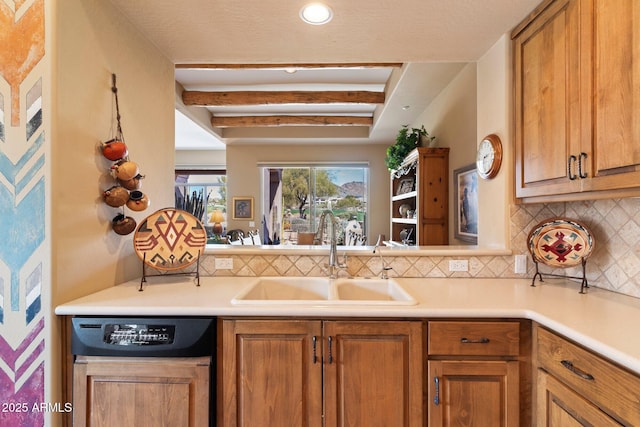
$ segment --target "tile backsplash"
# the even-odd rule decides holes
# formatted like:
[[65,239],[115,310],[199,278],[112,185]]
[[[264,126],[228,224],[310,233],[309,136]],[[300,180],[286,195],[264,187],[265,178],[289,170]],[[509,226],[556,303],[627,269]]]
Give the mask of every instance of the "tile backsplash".
[[[607,289],[640,298],[640,199],[630,198],[544,204],[512,205],[510,218],[511,236],[511,248],[514,254],[526,254],[528,258],[528,274],[514,274],[514,256],[474,256],[470,257],[422,256],[385,256],[385,262],[393,268],[388,275],[403,277],[494,277],[532,278],[535,270],[527,249],[528,232],[539,223],[550,218],[559,216],[578,220],[587,226],[593,234],[595,242],[594,249],[586,264],[586,269],[589,285]],[[220,276],[325,276],[324,265],[327,260],[326,255],[255,255],[233,255],[234,266],[233,270],[215,270],[215,255],[206,255],[201,263],[202,274]],[[345,275],[370,277],[379,275],[382,265],[378,255],[366,255],[350,256]],[[540,266],[541,273],[563,274],[571,276],[582,276],[582,267],[553,270],[546,266]],[[449,272],[449,259],[468,259],[470,269],[466,272]]]

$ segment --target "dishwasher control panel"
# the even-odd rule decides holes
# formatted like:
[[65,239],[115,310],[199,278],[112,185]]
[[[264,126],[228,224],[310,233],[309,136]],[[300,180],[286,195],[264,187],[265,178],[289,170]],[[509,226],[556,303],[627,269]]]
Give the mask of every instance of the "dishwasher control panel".
[[76,316],[71,319],[72,326],[71,335],[71,350],[74,355],[98,356],[161,357],[189,357],[210,356],[214,354],[216,349],[216,319],[209,317],[126,317]]
[[111,324],[109,323],[104,326],[104,342],[111,345],[147,345],[172,344],[175,336],[175,326],[171,325],[154,325],[134,323],[133,324],[125,323]]

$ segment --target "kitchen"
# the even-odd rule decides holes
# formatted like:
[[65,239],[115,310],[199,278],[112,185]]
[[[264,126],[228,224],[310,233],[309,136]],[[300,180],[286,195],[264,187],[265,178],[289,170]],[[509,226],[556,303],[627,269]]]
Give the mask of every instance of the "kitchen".
[[[26,122],[31,116],[8,108],[9,90],[3,91],[5,117],[11,116],[12,125],[4,128],[6,155],[16,163],[28,146],[45,162],[32,168],[37,171],[26,186],[33,197],[24,200],[31,204],[28,212],[44,212],[44,216],[35,218],[38,233],[32,246],[19,247],[22,258],[17,260],[5,253],[1,259],[14,271],[4,276],[2,337],[9,344],[2,354],[9,367],[4,370],[15,385],[27,384],[44,401],[60,401],[58,361],[59,331],[52,311],[57,305],[139,276],[140,263],[133,253],[130,240],[117,237],[109,230],[112,211],[101,202],[97,188],[108,182],[94,147],[109,134],[113,119],[110,75],[117,72],[122,106],[123,125],[132,156],[139,161],[147,177],[144,184],[155,208],[172,205],[173,167],[173,122],[175,91],[173,80],[173,64],[124,19],[114,7],[96,2],[71,2],[56,4],[33,2],[33,7],[44,12],[43,58],[25,80],[25,88],[40,88],[45,134],[35,133],[47,143],[25,139]],[[638,245],[633,218],[637,208],[636,198],[536,205],[514,205],[511,200],[512,165],[505,161],[502,173],[480,191],[505,195],[487,202],[501,212],[495,230],[481,231],[481,236],[497,236],[497,249],[508,253],[472,256],[470,276],[489,277],[506,275],[514,277],[511,254],[526,253],[525,242],[530,222],[558,215],[580,218],[600,227],[595,233],[602,238],[588,267],[596,276],[596,285],[637,297],[639,293],[635,269],[638,264],[634,248]],[[502,133],[506,151],[512,152],[509,142],[510,126],[510,79],[507,74],[510,43],[508,34],[495,43],[465,78],[477,87],[473,91],[477,101],[477,129],[473,131],[473,140],[492,132]],[[18,15],[29,17],[30,2],[19,10]],[[426,112],[420,121],[431,127]],[[228,168],[236,167],[229,152]],[[13,209],[13,215],[22,215],[22,209]],[[23,201],[17,208],[27,208]]]

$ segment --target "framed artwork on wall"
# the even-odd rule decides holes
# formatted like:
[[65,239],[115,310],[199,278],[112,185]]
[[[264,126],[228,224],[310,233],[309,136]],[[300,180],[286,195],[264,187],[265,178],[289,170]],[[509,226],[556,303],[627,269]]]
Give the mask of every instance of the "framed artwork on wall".
[[232,202],[232,218],[235,220],[253,220],[254,213],[254,201],[253,197],[233,197]]
[[454,237],[462,241],[477,244],[478,234],[478,203],[477,184],[478,176],[475,163],[470,165],[454,170],[453,178],[454,188],[454,205],[455,209],[454,216]]

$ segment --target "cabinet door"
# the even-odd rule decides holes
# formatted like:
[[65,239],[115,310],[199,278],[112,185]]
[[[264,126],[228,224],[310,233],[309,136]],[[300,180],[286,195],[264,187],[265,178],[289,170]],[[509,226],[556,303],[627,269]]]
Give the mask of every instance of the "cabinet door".
[[541,427],[574,427],[583,426],[612,427],[620,425],[594,405],[544,371],[539,368],[536,383],[537,391],[536,426]]
[[[321,343],[322,325],[321,321],[238,320],[221,320],[222,352],[218,361],[218,378],[222,385],[218,392],[218,425],[227,427],[284,426],[297,426],[320,427],[322,423],[322,376]],[[314,342],[317,353],[314,361]]]
[[553,3],[522,31],[514,39],[515,91],[515,106],[516,196],[520,198],[580,191],[582,181],[578,178],[571,180],[568,176],[568,164],[572,162],[572,175],[577,174],[577,156],[574,161],[571,155],[578,156],[583,151],[582,144],[584,120],[580,116],[584,113],[581,105],[588,102],[588,86],[581,85],[581,81],[589,78],[588,67],[581,63],[580,46],[580,26],[581,0],[560,0]]
[[326,426],[409,427],[423,427],[422,348],[422,322],[333,321],[325,323],[325,388]]
[[591,179],[587,181],[587,190],[603,190],[638,187],[640,179],[640,4],[637,0],[594,0],[593,25],[588,27],[593,29],[594,61],[594,92],[593,116],[595,122],[593,128],[594,153],[592,158],[593,168],[589,173]]
[[210,358],[186,358],[182,359],[93,357],[85,357],[79,356],[74,366],[73,426],[110,427],[116,426],[165,427],[181,426],[190,427],[209,427],[209,396]]
[[428,405],[429,427],[485,425],[495,427],[519,427],[519,374],[518,361],[483,361],[429,360],[428,365],[429,369],[428,392]]

